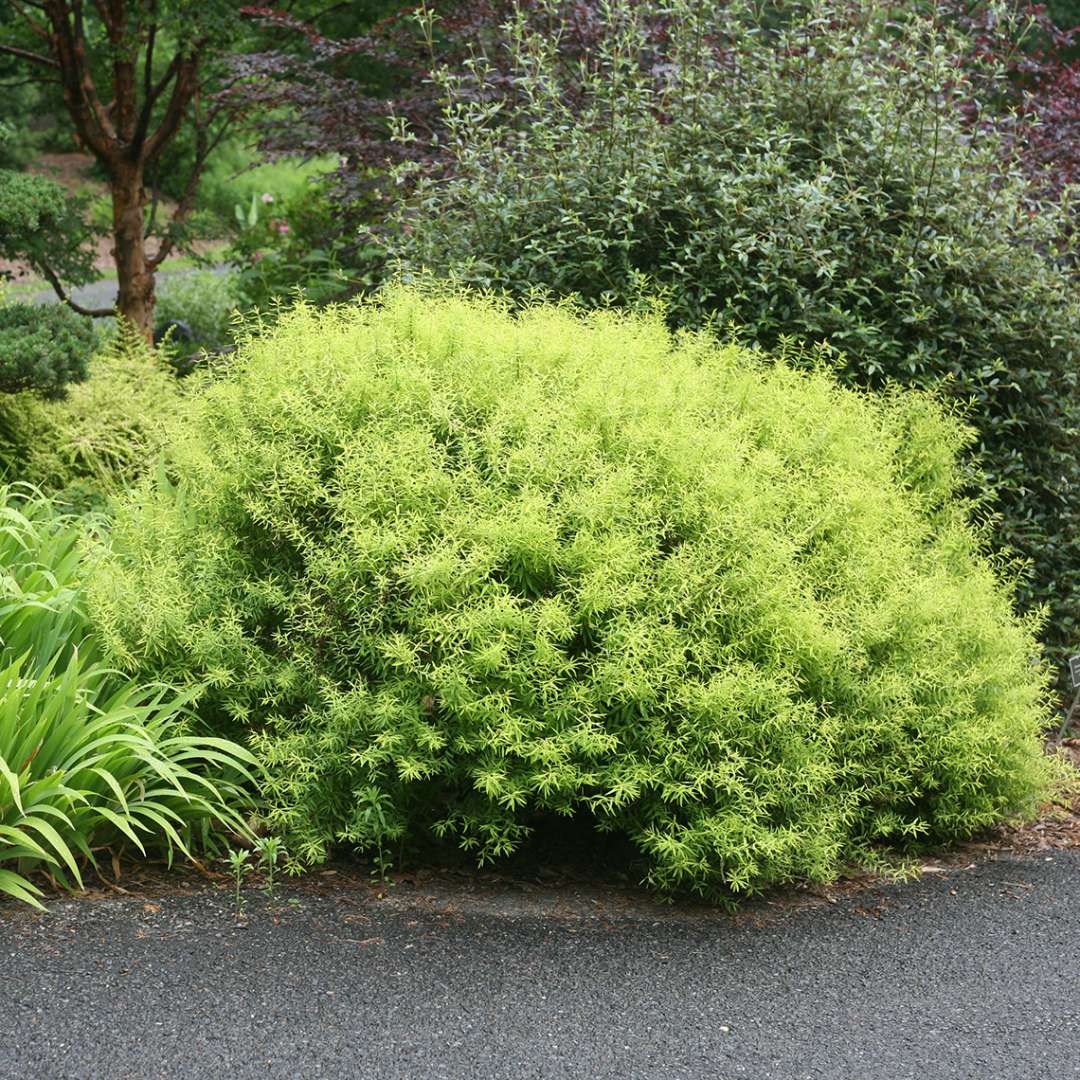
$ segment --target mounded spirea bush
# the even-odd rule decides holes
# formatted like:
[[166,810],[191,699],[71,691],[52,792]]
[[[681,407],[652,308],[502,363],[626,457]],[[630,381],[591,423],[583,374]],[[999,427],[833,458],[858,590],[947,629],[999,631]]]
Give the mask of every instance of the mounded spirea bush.
[[232,373],[200,389],[171,433],[163,471],[124,504],[91,585],[94,617],[118,664],[138,675],[185,685],[207,682],[201,715],[224,734],[245,728],[268,770],[268,817],[299,861],[319,860],[338,841],[372,852],[433,829],[487,859],[513,851],[537,824],[556,815],[590,815],[598,829],[626,835],[646,857],[651,885],[722,894],[798,877],[826,879],[884,846],[956,839],[1034,805],[1050,775],[1037,735],[1045,713],[1037,646],[955,498],[955,454],[968,434],[925,396],[870,397],[702,336],[671,337],[661,321],[538,305],[513,316],[492,302],[393,290],[380,302],[321,312],[298,306],[276,328],[242,344]]
[[[970,401],[976,488],[993,505],[995,547],[1029,561],[1017,594],[1025,610],[1050,609],[1043,637],[1059,673],[1080,645],[1080,252],[1070,214],[1038,204],[1038,194],[1014,168],[992,127],[963,119],[975,99],[992,108],[959,59],[986,50],[955,35],[947,17],[922,18],[926,5],[837,0],[776,4],[687,0],[609,0],[584,25],[576,0],[557,0],[520,16],[504,50],[490,50],[498,69],[473,64],[466,79],[451,82],[437,152],[449,155],[444,173],[423,180],[412,198],[399,201],[397,228],[387,234],[399,267],[528,300],[540,287],[588,306],[639,305],[643,283],[664,291],[673,326],[735,325],[748,340],[772,351],[787,341],[828,342],[843,354],[837,373],[849,385],[878,389],[892,381]],[[595,37],[584,63],[569,63],[560,47],[580,39],[583,24]]]

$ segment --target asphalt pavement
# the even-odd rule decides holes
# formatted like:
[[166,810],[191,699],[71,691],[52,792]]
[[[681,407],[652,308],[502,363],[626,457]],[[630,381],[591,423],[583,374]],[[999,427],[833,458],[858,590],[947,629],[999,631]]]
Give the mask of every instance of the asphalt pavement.
[[1057,851],[926,874],[920,881],[877,886],[827,900],[798,894],[756,902],[736,916],[572,884],[418,880],[383,889],[331,873],[286,889],[272,905],[254,890],[239,921],[223,886],[203,885],[143,896],[54,901],[47,916],[0,904],[0,1077],[24,1080],[149,1080],[153,1078],[466,1078],[617,1077],[894,1080],[951,1078],[1061,1080],[1080,1076],[1080,852]]
[[[88,284],[71,288],[67,292],[74,301],[84,307],[91,309],[112,307],[116,302],[118,294],[118,285],[115,278],[103,278]],[[188,276],[196,271],[189,268],[158,271],[155,276],[158,290],[172,279]],[[54,304],[58,301],[55,291],[50,288],[41,290],[28,298],[29,303],[40,305]],[[230,268],[225,263],[206,268],[220,276],[228,273]]]

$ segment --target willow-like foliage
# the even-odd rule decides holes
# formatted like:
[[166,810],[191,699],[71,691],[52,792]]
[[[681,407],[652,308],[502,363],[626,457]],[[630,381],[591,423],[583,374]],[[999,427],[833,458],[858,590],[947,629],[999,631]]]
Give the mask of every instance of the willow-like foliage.
[[1047,712],[1033,626],[1014,617],[1010,592],[957,499],[956,451],[970,435],[928,396],[900,392],[877,399],[840,387],[826,371],[800,371],[702,335],[671,336],[663,320],[537,304],[513,315],[497,302],[394,288],[379,301],[321,312],[301,305],[242,344],[231,374],[201,387],[172,426],[162,470],[123,504],[91,585],[93,616],[115,662],[140,677],[210,687],[199,708],[222,735],[245,729],[267,772],[268,817],[300,861],[320,860],[339,841],[373,852],[431,829],[490,859],[514,850],[540,820],[583,813],[638,845],[654,886],[730,895],[792,878],[826,879],[881,846],[958,839],[1035,804],[1050,776],[1037,734]]

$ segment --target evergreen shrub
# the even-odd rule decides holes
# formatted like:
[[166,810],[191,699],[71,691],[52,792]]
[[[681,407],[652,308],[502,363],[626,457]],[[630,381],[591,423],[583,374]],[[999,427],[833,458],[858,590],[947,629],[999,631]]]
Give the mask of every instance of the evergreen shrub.
[[86,243],[96,231],[86,223],[88,200],[82,196],[74,196],[57,182],[42,176],[0,168],[0,258],[26,264],[35,273],[51,281],[78,285],[94,279],[94,249]]
[[[1062,236],[1075,231],[1059,208],[1037,206],[1035,191],[1006,159],[998,135],[964,116],[987,102],[972,101],[970,45],[943,26],[883,4],[829,0],[787,5],[783,28],[758,21],[758,5],[614,1],[603,8],[594,44],[580,65],[567,63],[559,43],[575,39],[576,4],[556,2],[566,21],[522,18],[510,28],[509,49],[446,86],[448,175],[423,179],[391,236],[399,269],[423,270],[526,300],[540,287],[590,306],[637,305],[648,290],[663,291],[674,326],[729,325],[766,350],[786,341],[828,342],[841,354],[836,370],[850,384],[877,389],[892,381],[923,388],[937,387],[970,406],[980,472],[975,486],[994,508],[996,545],[1031,562],[1019,592],[1025,609],[1050,606],[1045,639],[1060,652],[1080,642],[1080,304],[1073,252]],[[663,11],[662,33],[649,21]]]
[[268,819],[301,861],[320,860],[336,842],[379,853],[432,829],[488,860],[514,850],[539,823],[576,813],[632,840],[648,862],[651,885],[728,894],[799,876],[824,879],[881,846],[956,839],[1035,805],[1050,774],[1038,740],[1046,702],[1032,625],[1013,616],[1010,595],[956,497],[956,453],[970,434],[925,395],[871,398],[700,334],[672,337],[661,319],[535,305],[514,316],[496,302],[391,289],[377,302],[321,311],[298,305],[272,329],[253,328],[225,377],[205,383],[170,429],[162,470],[123,502],[91,585],[93,618],[116,664],[132,673],[184,686],[209,683],[200,715],[223,735],[245,730],[267,771]]
[[90,321],[62,305],[45,306],[14,303],[0,306],[0,393],[32,391],[45,398],[62,397],[69,383],[85,379],[94,336]]

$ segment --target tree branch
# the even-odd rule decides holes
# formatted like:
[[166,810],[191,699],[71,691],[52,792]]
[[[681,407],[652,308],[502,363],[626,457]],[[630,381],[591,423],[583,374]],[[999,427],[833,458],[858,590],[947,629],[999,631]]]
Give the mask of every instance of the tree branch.
[[[144,57],[144,118],[152,107],[151,95],[154,51],[157,31],[157,22],[152,22],[148,30],[146,50]],[[151,4],[150,11],[152,16],[156,15],[156,4]],[[140,126],[144,132],[148,126],[148,119],[145,124],[140,121]]]
[[200,127],[197,132],[196,155],[191,174],[185,189],[172,215],[168,226],[160,241],[157,252],[147,260],[149,268],[154,271],[175,248],[177,228],[182,225],[192,210],[199,183],[209,157],[230,129],[233,118],[228,116],[212,139],[207,139],[205,126]]
[[[49,43],[50,39],[47,27],[29,14],[24,8],[24,4],[18,0],[8,0],[9,4],[25,22],[31,31],[36,36]],[[34,7],[38,10],[43,10],[42,5],[26,3],[26,6]]]
[[156,101],[166,87],[174,78],[182,60],[182,56],[178,53],[171,62],[165,73],[155,86],[148,90],[147,99],[151,104]]
[[99,101],[87,63],[85,41],[82,31],[81,3],[76,2],[69,7],[63,0],[46,0],[45,9],[53,30],[53,45],[63,82],[65,103],[79,136],[88,148],[103,161],[111,162],[117,150],[114,130],[107,114]]
[[152,73],[149,66],[153,47],[153,37],[151,37],[148,50],[147,65],[144,74],[145,91],[143,107],[133,141],[134,145],[141,147],[150,125],[154,105],[166,87],[177,74],[182,58],[179,54],[174,57],[162,78],[155,85],[151,86]]
[[38,268],[50,283],[58,298],[79,314],[95,318],[112,316],[116,314],[116,307],[91,309],[83,307],[75,301],[68,295],[56,274],[50,267],[44,264],[38,264]]
[[0,52],[26,60],[30,62],[56,69],[60,69],[60,65],[57,60],[13,46],[5,45],[0,44]]
[[[87,41],[82,0],[72,0],[71,7],[74,18],[74,49],[79,61],[81,76],[80,84],[83,97],[96,119],[101,130],[107,138],[115,144],[118,140],[117,133],[109,109],[102,104],[93,75],[91,62],[87,58]],[[114,32],[112,24],[106,22],[106,30],[111,39]]]
[[146,164],[152,163],[176,133],[183,119],[184,114],[192,98],[198,92],[198,82],[197,77],[200,51],[205,43],[199,42],[194,45],[190,57],[184,57],[179,54],[173,59],[177,66],[173,90],[157,130],[145,141],[144,160]]
[[127,20],[127,9],[123,1],[111,0],[107,6],[102,0],[95,0],[95,6],[104,25],[112,48],[113,91],[114,97],[111,109],[111,115],[120,140],[129,145],[133,143],[136,129],[137,75],[137,49],[133,54],[125,42],[129,32]]

